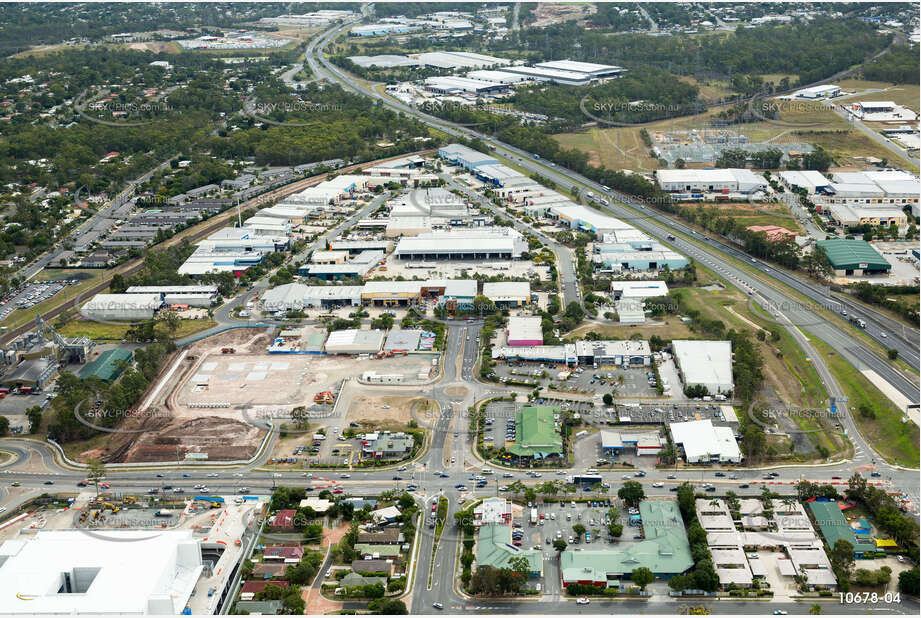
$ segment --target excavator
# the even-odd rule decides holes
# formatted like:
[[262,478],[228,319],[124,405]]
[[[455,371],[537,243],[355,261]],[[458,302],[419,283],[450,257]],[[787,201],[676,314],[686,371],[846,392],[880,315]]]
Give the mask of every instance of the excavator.
[[319,392],[314,395],[314,402],[318,403],[329,404],[334,403],[335,399],[331,391],[324,391],[323,392]]

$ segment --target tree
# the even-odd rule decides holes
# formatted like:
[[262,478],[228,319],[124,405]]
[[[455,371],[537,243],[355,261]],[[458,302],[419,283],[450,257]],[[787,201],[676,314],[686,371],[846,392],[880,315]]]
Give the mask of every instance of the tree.
[[0,416],[0,437],[6,436],[9,430],[10,423],[8,418],[4,416]]
[[835,543],[831,550],[830,561],[835,572],[839,573],[839,579],[850,580],[850,575],[855,563],[854,550],[853,545],[845,539],[838,539]]
[[629,480],[625,482],[623,486],[619,489],[617,494],[619,498],[629,505],[636,505],[645,498],[645,495],[642,484],[636,481]]
[[578,302],[573,301],[568,304],[564,313],[565,316],[570,318],[577,323],[581,321],[584,317],[584,310]]
[[408,611],[403,601],[396,599],[381,599],[375,606],[373,613],[379,615],[408,615]]
[[684,482],[678,487],[677,494],[678,505],[685,523],[687,524],[696,516],[695,503],[695,495],[693,486],[689,482]]
[[893,361],[897,359],[899,353],[897,349],[888,349],[887,352],[888,359]]
[[489,298],[482,294],[478,294],[473,298],[474,309],[481,314],[486,313],[495,313],[497,310],[497,306]]
[[822,608],[820,604],[817,603],[810,606],[809,613],[812,615],[820,615],[822,610]]
[[572,526],[573,531],[579,538],[585,534],[586,530],[585,526],[580,523],[578,523]]
[[638,586],[641,590],[645,590],[646,586],[654,581],[655,577],[651,570],[646,567],[638,567],[632,571],[631,577],[631,581]]
[[40,406],[32,406],[26,410],[26,415],[30,425],[29,429],[29,433],[35,433],[40,429],[42,418],[42,410]]
[[528,560],[523,556],[517,556],[519,557],[514,557],[509,560],[509,564],[510,568],[525,578],[529,577],[531,570]]
[[618,538],[622,536],[623,530],[623,525],[612,521],[608,525],[608,531],[611,536]]
[[556,551],[561,552],[566,550],[567,546],[567,542],[561,538],[559,538],[554,540],[552,545]]
[[906,571],[902,571],[899,575],[898,588],[900,592],[917,597],[919,594],[919,587],[921,587],[921,576],[919,576],[919,567],[914,567],[914,568]]
[[323,554],[316,552],[308,552],[297,564],[288,566],[285,572],[285,576],[290,583],[298,585],[306,585],[310,583],[316,575],[320,566],[323,562]]
[[613,404],[613,396],[609,393],[605,393],[602,398],[604,403],[604,404],[609,406]]
[[88,466],[87,481],[93,484],[95,488],[97,497],[98,497],[99,491],[98,485],[100,481],[104,479],[106,475],[105,465],[97,458],[89,459]]

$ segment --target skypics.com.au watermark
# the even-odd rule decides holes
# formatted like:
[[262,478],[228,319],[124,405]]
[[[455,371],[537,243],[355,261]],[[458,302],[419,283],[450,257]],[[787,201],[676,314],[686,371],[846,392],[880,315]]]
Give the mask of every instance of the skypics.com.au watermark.
[[342,106],[337,104],[317,103],[296,100],[292,101],[285,101],[273,103],[250,100],[244,106],[244,112],[253,119],[266,124],[279,127],[303,127],[315,124],[316,120],[304,121],[297,121],[293,120],[287,121],[268,117],[268,115],[293,114],[307,115],[314,114],[323,114],[339,112],[343,110]]
[[786,299],[776,300],[762,294],[751,294],[747,300],[748,309],[751,313],[765,318],[776,324],[786,323],[801,327],[807,327],[827,323],[827,319],[820,314],[824,311],[837,312],[841,307],[830,302],[825,303],[810,301],[799,301]]
[[176,110],[165,101],[153,102],[125,102],[114,100],[99,100],[84,104],[85,94],[75,101],[74,108],[77,114],[82,118],[94,123],[112,127],[136,127],[150,124]]
[[[679,115],[683,109],[681,105],[655,103],[646,101],[628,102],[620,99],[608,100],[592,100],[590,94],[582,98],[579,103],[579,108],[585,116],[598,123],[616,127],[630,127],[641,126],[656,121]],[[641,114],[643,118],[633,121],[622,118],[612,118],[618,114],[624,115]],[[649,119],[648,115],[654,115],[655,119]]]
[[748,408],[748,416],[754,423],[765,429],[780,425],[780,421],[790,421],[784,424],[783,431],[789,434],[804,434],[817,433],[825,431],[821,426],[811,430],[798,429],[798,420],[817,421],[820,425],[827,421],[834,423],[839,422],[840,418],[837,413],[837,408],[833,411],[831,407],[827,408],[777,407],[758,408],[753,402]]
[[[74,415],[78,422],[92,429],[106,433],[121,434],[140,434],[151,430],[145,427],[150,421],[160,419],[168,420],[173,417],[169,411],[159,407],[154,407],[146,409],[131,408],[127,409],[114,409],[106,408],[100,403],[90,403],[96,398],[88,398],[78,403],[74,410]],[[122,427],[128,421],[139,426],[136,428]]]

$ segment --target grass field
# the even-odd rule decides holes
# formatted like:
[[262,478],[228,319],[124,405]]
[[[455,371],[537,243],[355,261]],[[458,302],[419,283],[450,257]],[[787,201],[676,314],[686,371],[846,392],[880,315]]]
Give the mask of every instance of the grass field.
[[[858,372],[836,352],[819,340],[813,339],[812,343],[823,357],[849,399],[848,407],[859,428],[860,432],[887,461],[911,468],[919,468],[919,427],[911,422],[902,422],[904,414],[866,378]],[[861,416],[858,411],[861,405],[866,405],[875,411],[875,418],[871,419]]]
[[785,205],[773,203],[759,204],[742,202],[738,203],[710,203],[700,205],[703,209],[715,208],[721,215],[730,216],[746,226],[759,225],[774,225],[784,227],[791,231],[802,234],[804,231],[798,221],[791,215],[789,210]]
[[[746,123],[741,130],[751,142],[809,142],[833,152],[839,166],[859,165],[858,158],[869,157],[885,158],[909,169],[918,170],[915,166],[894,154],[859,131],[849,128],[848,122],[821,102],[799,101],[780,104],[780,120],[787,123],[812,126],[791,126],[766,122]],[[580,150],[589,154],[591,163],[617,169],[630,169],[638,171],[651,171],[657,169],[658,162],[648,154],[649,149],[640,138],[640,127],[595,127],[581,132],[561,134],[553,136],[561,146]],[[858,80],[844,80],[838,84],[846,91],[862,91],[873,89],[881,91],[866,95],[835,99],[836,103],[864,98],[892,100],[918,112],[921,89],[915,85],[898,85]],[[716,106],[697,116],[688,116],[651,123],[644,126],[651,134],[657,131],[679,131],[708,126],[710,118],[725,110]],[[703,99],[718,99],[723,92],[723,86],[718,82],[708,82],[705,86],[688,77],[681,77],[683,81],[700,84]],[[767,75],[764,80],[778,82],[784,75]]]
[[[117,324],[103,323],[80,319],[75,319],[55,329],[62,335],[66,337],[73,337],[86,336],[97,341],[122,341],[131,326],[130,324]],[[203,319],[201,320],[182,320],[173,337],[177,339],[209,329],[217,325],[214,320]],[[159,324],[156,329],[166,335],[167,331],[163,325]]]
[[715,101],[723,97],[732,96],[732,92],[728,86],[728,82],[720,80],[699,80],[691,76],[679,76],[678,79],[683,82],[698,86],[699,90],[699,95],[701,99]]
[[843,90],[860,92],[871,89],[880,90],[869,95],[862,95],[858,94],[839,98],[835,101],[853,101],[865,99],[893,101],[918,113],[921,109],[919,109],[919,97],[921,97],[921,86],[912,84],[894,84],[883,82],[875,82],[860,80],[846,80],[837,83]]
[[589,153],[592,165],[601,165],[613,169],[631,169],[637,171],[651,171],[658,168],[656,159],[649,155],[649,149],[640,138],[640,129],[633,127],[617,127],[601,128],[595,127],[584,132],[563,134],[553,136],[560,145],[566,148],[572,148]]

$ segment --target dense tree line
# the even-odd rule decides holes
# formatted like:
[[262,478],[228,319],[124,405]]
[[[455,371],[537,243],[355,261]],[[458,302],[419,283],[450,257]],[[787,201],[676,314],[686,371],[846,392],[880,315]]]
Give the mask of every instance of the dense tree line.
[[863,77],[868,80],[890,82],[900,84],[919,84],[919,51],[917,45],[898,45],[892,47],[889,52],[864,66],[863,71]]
[[[515,48],[540,54],[546,60],[570,59],[620,65],[635,70],[645,70],[651,63],[686,75],[700,70],[725,74],[759,74],[780,73],[797,75],[800,84],[811,83],[860,62],[889,45],[891,35],[880,35],[872,25],[853,19],[819,17],[811,21],[782,25],[766,25],[753,28],[740,27],[730,33],[702,37],[687,35],[653,37],[643,34],[610,36],[599,31],[589,31],[572,22],[524,30],[516,37],[490,42],[490,50],[497,51]],[[655,7],[673,6],[656,3]]]
[[636,11],[636,5],[632,3],[596,3],[597,12],[593,15],[589,16],[588,20],[592,25],[610,32],[624,32],[637,29],[646,28],[648,21]]
[[[552,120],[544,129],[551,132],[571,130],[595,118],[616,122],[639,123],[694,113],[699,87],[680,80],[672,74],[662,69],[648,67],[642,71],[628,72],[622,77],[599,85],[580,87],[556,85],[539,85],[528,88],[518,88],[509,100],[518,109],[535,113],[548,115]],[[560,123],[557,119],[564,119],[567,123]]]
[[864,282],[859,282],[848,287],[860,300],[870,304],[884,307],[896,313],[908,321],[916,324],[919,319],[918,308],[909,302],[899,299],[892,299],[891,295],[906,294],[918,295],[921,290],[918,286],[879,286]]
[[719,579],[715,570],[707,541],[706,533],[697,519],[694,487],[685,482],[678,488],[677,495],[678,504],[688,536],[694,567],[690,572],[673,576],[669,581],[669,587],[674,590],[701,590],[709,592],[716,591],[719,586]]
[[[129,417],[128,411],[134,407],[158,372],[162,363],[174,347],[167,339],[135,350],[134,361],[114,383],[108,384],[95,377],[81,378],[64,371],[57,380],[57,395],[51,404],[51,421],[48,427],[48,435],[60,443],[84,440],[100,433],[89,424],[112,428]],[[108,413],[88,418],[95,400],[101,400],[101,409]],[[82,422],[76,415],[81,414]]]
[[[72,38],[85,38],[96,41],[110,35],[126,32],[142,32],[160,29],[182,30],[199,26],[228,27],[288,12],[289,7],[279,3],[206,3],[190,2],[170,4],[131,4],[104,2],[85,4],[57,4],[43,5],[23,3],[11,3],[0,6],[0,50],[7,56],[35,45],[56,44]],[[358,11],[359,3],[337,3],[319,2],[311,4],[311,10],[326,8],[345,8]]]
[[482,2],[446,2],[435,5],[423,2],[375,2],[374,7],[374,15],[379,18],[396,16],[415,17],[437,11],[453,11],[473,13],[484,6]]

